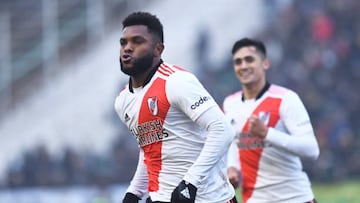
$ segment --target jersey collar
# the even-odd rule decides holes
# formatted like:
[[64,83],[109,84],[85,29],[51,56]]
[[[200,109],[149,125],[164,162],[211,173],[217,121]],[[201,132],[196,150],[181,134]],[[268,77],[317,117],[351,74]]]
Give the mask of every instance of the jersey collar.
[[[163,61],[164,60],[160,59],[159,63],[153,68],[152,69],[146,77],[142,86],[143,87],[150,82],[151,79],[156,72],[159,67],[163,62]],[[129,91],[132,93],[134,93],[131,80],[131,76],[129,79],[128,88],[129,86]]]
[[[256,97],[255,100],[256,100],[262,97],[262,94],[263,96],[265,92],[269,89],[270,85],[271,84],[267,81],[265,85]],[[244,93],[242,93],[242,95],[241,100],[244,101],[245,100],[244,97]]]

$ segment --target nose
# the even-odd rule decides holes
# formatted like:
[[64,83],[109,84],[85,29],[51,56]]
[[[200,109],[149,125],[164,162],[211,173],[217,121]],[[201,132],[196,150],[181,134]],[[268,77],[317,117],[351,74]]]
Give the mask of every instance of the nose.
[[244,69],[248,68],[248,63],[244,61],[239,65],[240,69]]
[[128,42],[129,43],[126,43],[122,45],[121,44],[121,48],[120,51],[126,53],[128,53],[132,51],[133,49],[133,48],[132,44]]

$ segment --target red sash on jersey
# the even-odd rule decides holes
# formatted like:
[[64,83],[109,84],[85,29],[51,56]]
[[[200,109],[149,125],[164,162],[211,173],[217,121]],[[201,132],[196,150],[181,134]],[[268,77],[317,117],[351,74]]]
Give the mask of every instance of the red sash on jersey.
[[[161,120],[161,125],[163,125],[167,113],[170,107],[170,105],[167,99],[165,91],[165,85],[166,81],[158,77],[153,83],[144,96],[139,114],[139,124],[151,121],[157,120]],[[148,191],[151,192],[158,191],[159,187],[159,175],[162,165],[162,141],[159,141],[143,146],[144,154],[144,162],[147,166],[148,178],[149,181],[148,186]]]
[[[246,202],[251,196],[253,192],[256,181],[257,174],[259,166],[259,162],[263,148],[257,148],[253,149],[239,149],[240,160],[242,175],[242,194],[243,202]],[[252,114],[259,115],[260,112],[265,112],[269,113],[268,127],[274,127],[279,119],[279,110],[281,99],[268,97],[264,101],[259,104]],[[248,132],[249,125],[248,120],[243,127],[242,132]]]

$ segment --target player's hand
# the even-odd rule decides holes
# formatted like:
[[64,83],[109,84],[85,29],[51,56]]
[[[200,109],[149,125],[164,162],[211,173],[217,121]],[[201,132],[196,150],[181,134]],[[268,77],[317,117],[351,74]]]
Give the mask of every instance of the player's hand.
[[171,202],[174,203],[194,203],[197,190],[197,188],[189,182],[182,180],[179,185],[175,188],[171,195]]
[[267,134],[268,130],[268,128],[260,118],[256,115],[251,115],[248,120],[249,124],[249,131],[251,135],[256,136],[261,138],[265,138]]
[[131,193],[127,192],[124,197],[122,203],[138,203],[140,199],[140,198],[135,195]]
[[239,185],[239,174],[238,170],[234,167],[229,167],[228,170],[228,177],[230,182],[233,186],[236,189]]
[[152,201],[150,197],[147,198],[145,203],[152,203]]

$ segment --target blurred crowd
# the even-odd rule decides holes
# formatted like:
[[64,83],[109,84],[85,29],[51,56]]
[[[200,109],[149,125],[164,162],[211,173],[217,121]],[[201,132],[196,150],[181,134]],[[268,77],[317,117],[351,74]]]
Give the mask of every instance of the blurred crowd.
[[[45,146],[40,145],[32,150],[25,152],[21,159],[19,159],[11,164],[8,171],[5,183],[0,186],[13,188],[23,187],[44,186],[70,186],[93,185],[104,186],[124,182],[128,182],[134,173],[137,162],[138,152],[135,142],[128,144],[123,140],[119,139],[114,141],[112,146],[109,152],[104,154],[96,154],[90,151],[86,153],[77,151],[71,148],[65,149],[63,154],[55,156],[51,155]],[[130,135],[125,135],[129,137]]]
[[[304,0],[302,1],[288,1],[287,7],[276,3],[282,1],[267,1],[266,27],[254,37],[264,41],[268,50],[268,55],[271,61],[271,67],[268,73],[269,82],[286,86],[296,91],[302,98],[309,112],[320,147],[321,153],[319,159],[314,162],[305,162],[305,168],[313,181],[335,181],[360,177],[360,138],[358,133],[360,129],[360,23],[360,14],[357,10],[360,6],[360,1],[354,0]],[[128,145],[123,138],[132,136],[121,136],[115,141],[108,154],[101,156],[90,153],[81,153],[69,148],[59,157],[51,157],[45,147],[41,146],[32,151],[26,152],[22,158],[11,165],[7,173],[6,180],[0,187],[47,186],[51,185],[108,184],[123,182],[128,182],[132,176],[137,162],[137,147]],[[210,64],[206,55],[209,51],[208,43],[212,40],[206,37],[207,41],[200,41],[197,47],[201,79],[220,105],[226,95],[239,89],[240,85],[234,75],[230,52],[232,44],[229,44],[229,52],[224,55],[224,60],[219,64]],[[200,38],[204,40],[203,32]]]

